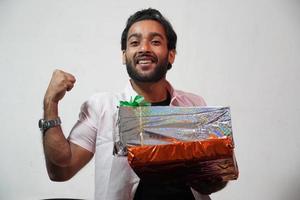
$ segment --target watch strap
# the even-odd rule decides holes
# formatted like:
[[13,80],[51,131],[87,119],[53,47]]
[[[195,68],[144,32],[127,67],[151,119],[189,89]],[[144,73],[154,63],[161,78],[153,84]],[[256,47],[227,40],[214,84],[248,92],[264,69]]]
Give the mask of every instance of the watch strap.
[[51,128],[54,127],[61,125],[61,121],[59,117],[58,118],[49,120],[41,119],[39,122],[39,127],[44,134],[45,132],[46,131]]

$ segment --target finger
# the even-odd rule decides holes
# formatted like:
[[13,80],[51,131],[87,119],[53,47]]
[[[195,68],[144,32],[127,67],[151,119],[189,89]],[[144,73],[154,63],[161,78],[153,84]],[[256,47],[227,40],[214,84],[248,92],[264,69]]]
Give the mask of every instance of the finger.
[[55,71],[54,69],[53,76],[54,77],[62,77],[67,80],[73,82],[77,81],[76,80],[75,77],[71,74],[62,70],[56,69]]
[[76,79],[72,74],[65,72],[65,76],[67,80],[72,82],[75,83],[76,81]]
[[73,86],[69,86],[71,87],[67,87],[66,91],[68,91],[68,92],[72,90]]
[[69,91],[74,87],[74,83],[70,81],[68,81],[66,85],[66,90]]

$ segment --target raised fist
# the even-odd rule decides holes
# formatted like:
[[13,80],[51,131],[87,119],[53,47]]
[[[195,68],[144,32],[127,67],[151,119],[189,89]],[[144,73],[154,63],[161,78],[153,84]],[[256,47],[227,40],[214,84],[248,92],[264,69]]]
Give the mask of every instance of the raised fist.
[[73,75],[68,73],[61,70],[55,70],[53,73],[48,87],[44,98],[44,102],[48,102],[57,103],[63,98],[66,92],[66,91],[70,91],[73,87],[76,80],[74,76]]

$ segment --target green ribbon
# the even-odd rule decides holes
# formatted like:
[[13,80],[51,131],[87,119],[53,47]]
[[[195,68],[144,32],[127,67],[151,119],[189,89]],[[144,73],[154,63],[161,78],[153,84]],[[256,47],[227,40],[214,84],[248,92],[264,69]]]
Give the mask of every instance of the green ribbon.
[[143,96],[138,95],[136,96],[135,97],[132,101],[132,96],[130,100],[131,101],[120,101],[120,106],[138,107],[139,106],[151,106],[151,103],[150,103],[146,101],[145,101]]

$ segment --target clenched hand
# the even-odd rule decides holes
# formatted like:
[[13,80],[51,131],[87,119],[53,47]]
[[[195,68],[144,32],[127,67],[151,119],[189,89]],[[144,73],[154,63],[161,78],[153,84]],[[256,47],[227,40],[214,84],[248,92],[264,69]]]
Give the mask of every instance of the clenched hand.
[[55,70],[52,75],[52,77],[46,92],[44,99],[44,103],[55,103],[57,104],[64,96],[66,92],[66,91],[70,91],[73,87],[76,80],[74,76],[72,74],[65,72],[61,70]]

